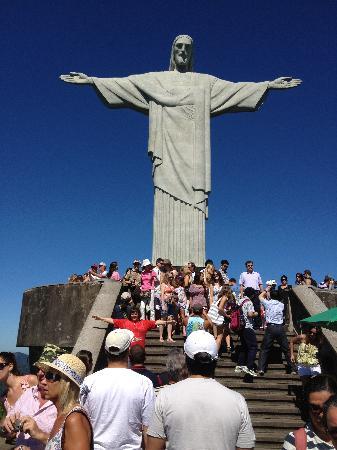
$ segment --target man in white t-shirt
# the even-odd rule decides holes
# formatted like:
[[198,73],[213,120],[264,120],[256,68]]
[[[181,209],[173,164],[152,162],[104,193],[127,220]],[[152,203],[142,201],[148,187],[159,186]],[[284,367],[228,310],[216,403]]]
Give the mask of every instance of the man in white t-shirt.
[[142,435],[146,441],[146,432],[153,412],[154,402],[154,391],[152,381],[146,377],[128,369],[128,360],[129,348],[134,336],[131,331],[124,329],[116,329],[109,333],[105,342],[105,350],[108,362],[108,367],[85,378],[80,390],[80,402],[88,414],[93,428],[94,450],[101,450],[140,450],[142,443]]
[[255,437],[246,402],[242,395],[223,386],[213,379],[218,356],[216,342],[213,336],[205,331],[200,330],[191,333],[187,338],[184,348],[186,356],[186,362],[190,375],[187,379],[161,389],[156,400],[155,411],[148,430],[148,445],[147,450],[162,450],[166,448],[171,450],[212,449],[220,450],[247,449],[254,449]]
[[249,287],[249,288],[253,288],[258,294],[262,291],[263,286],[261,277],[259,273],[254,271],[254,265],[253,261],[249,260],[244,263],[246,264],[245,265],[247,270],[246,271],[241,273],[239,281],[241,294],[243,294],[244,290]]

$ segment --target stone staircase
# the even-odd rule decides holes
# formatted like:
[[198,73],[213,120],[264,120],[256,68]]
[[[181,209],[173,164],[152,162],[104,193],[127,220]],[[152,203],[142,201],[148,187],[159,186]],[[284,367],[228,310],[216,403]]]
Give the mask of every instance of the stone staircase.
[[[254,378],[253,383],[249,383],[247,377],[244,380],[244,375],[235,373],[234,370],[236,363],[232,361],[231,356],[225,353],[222,354],[218,362],[215,377],[219,382],[240,393],[246,398],[251,416],[256,436],[256,450],[269,449],[281,449],[284,438],[287,433],[303,425],[298,408],[295,405],[296,392],[300,392],[301,384],[298,375],[285,374],[285,367],[278,344],[274,344],[275,349],[269,363],[268,370],[265,375]],[[175,343],[160,343],[158,337],[158,330],[148,332],[146,343],[146,366],[156,372],[165,371],[166,356],[170,347],[183,347],[184,340],[182,336],[175,336]],[[263,332],[257,332],[257,337],[259,348],[263,337]],[[236,334],[232,335],[234,347],[238,345],[238,338]],[[294,335],[287,333],[289,339]]]

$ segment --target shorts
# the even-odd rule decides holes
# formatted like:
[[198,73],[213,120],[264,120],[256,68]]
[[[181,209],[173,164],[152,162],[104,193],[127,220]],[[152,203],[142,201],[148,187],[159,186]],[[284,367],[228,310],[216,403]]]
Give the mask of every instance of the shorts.
[[167,316],[174,316],[175,314],[175,305],[170,303],[169,302],[167,309]]
[[308,376],[310,377],[315,376],[321,374],[321,369],[320,365],[314,366],[306,366],[299,364],[298,365],[298,374],[300,377],[304,376]]

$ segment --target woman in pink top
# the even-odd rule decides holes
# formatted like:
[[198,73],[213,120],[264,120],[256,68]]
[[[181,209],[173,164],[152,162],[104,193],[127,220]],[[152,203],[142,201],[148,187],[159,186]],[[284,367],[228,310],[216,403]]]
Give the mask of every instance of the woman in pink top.
[[152,265],[149,259],[144,259],[142,264],[141,281],[140,295],[141,297],[140,309],[141,313],[141,319],[145,319],[147,318],[152,320],[155,318],[154,309],[154,300],[153,296],[154,284],[157,276],[153,269]]
[[121,279],[120,275],[118,271],[118,263],[114,261],[113,263],[112,261],[109,267],[109,271],[107,274],[107,278],[111,279],[115,281],[121,281]]
[[[172,338],[172,331],[173,327],[172,322],[174,318],[175,300],[174,292],[175,286],[172,284],[173,280],[173,275],[170,273],[166,273],[162,276],[162,280],[160,286],[160,296],[162,312],[162,319],[169,319],[170,323],[167,324],[167,342],[175,342]],[[160,342],[164,342],[163,335],[163,325],[159,326],[160,336]]]
[[199,273],[196,273],[194,279],[194,280],[189,289],[190,299],[190,308],[197,304],[201,304],[204,308],[204,309],[208,309],[207,301],[206,296],[207,298],[206,290],[201,280],[201,277]]
[[20,376],[17,366],[16,360],[14,354],[9,352],[0,352],[0,381],[7,387],[7,391],[5,395],[1,400],[3,401],[7,414],[8,415],[12,415],[14,408],[15,403],[23,393],[27,389],[32,386],[37,385],[37,377],[34,375],[30,375]]

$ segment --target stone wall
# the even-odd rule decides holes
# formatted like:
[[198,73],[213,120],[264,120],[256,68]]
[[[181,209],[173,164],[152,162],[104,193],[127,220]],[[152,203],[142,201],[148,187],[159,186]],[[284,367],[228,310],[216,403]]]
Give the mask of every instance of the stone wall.
[[23,297],[19,328],[17,342],[17,346],[28,347],[42,347],[47,343],[51,343],[65,347],[72,347],[74,346],[85,321],[98,294],[101,288],[101,283],[81,283],[77,284],[64,284],[43,286],[30,289],[24,292]]
[[312,288],[316,294],[318,296],[328,309],[335,307],[337,307],[337,290],[327,290],[316,288]]

